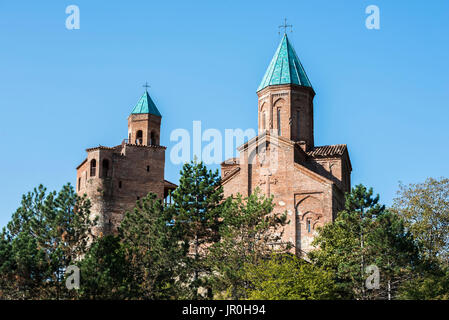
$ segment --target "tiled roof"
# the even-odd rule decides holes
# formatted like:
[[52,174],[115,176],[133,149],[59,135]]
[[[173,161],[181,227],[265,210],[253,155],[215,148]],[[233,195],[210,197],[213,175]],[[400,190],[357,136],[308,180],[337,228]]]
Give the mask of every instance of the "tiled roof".
[[147,113],[162,117],[159,111],[149,95],[147,91],[145,91],[141,98],[139,100],[135,107],[133,109],[131,113],[132,114],[147,114]]
[[293,47],[290,43],[286,34],[285,34],[279,45],[259,86],[257,92],[271,85],[294,84],[308,87],[312,87],[312,86],[298,57]]
[[235,158],[230,158],[222,162],[221,165],[232,165],[239,164],[239,159],[234,157]]
[[[109,147],[103,146],[99,145],[101,146],[86,149],[87,152],[89,152],[97,150],[118,150],[122,148],[124,146],[120,145],[113,147]],[[143,148],[165,149],[167,148],[165,146],[155,145],[145,145],[135,144],[125,143],[126,146],[129,146]]]
[[116,150],[116,147],[109,147],[98,145],[100,146],[86,149],[87,153],[88,152],[100,149],[105,150]]
[[241,170],[240,167],[235,167],[237,168],[232,169],[226,173],[224,177],[222,178],[221,182],[222,184],[225,183],[232,178],[235,174]]
[[80,165],[77,166],[76,169],[77,170],[84,164],[87,162],[87,158],[83,160]]
[[126,146],[129,146],[143,148],[149,148],[162,149],[166,149],[167,147],[159,145],[150,145],[136,144],[126,143]]
[[177,185],[169,181],[164,179],[164,187],[169,188],[177,188]]
[[347,148],[346,144],[338,144],[340,145],[335,145],[321,146],[315,147],[311,150],[307,152],[308,155],[312,157],[325,157],[338,156],[342,156],[344,152]]

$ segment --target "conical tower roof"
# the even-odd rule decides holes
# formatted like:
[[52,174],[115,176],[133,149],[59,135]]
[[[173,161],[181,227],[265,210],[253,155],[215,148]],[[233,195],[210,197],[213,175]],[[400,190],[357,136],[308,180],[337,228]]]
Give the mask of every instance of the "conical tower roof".
[[313,88],[302,65],[297,55],[286,34],[285,33],[280,43],[258,88],[257,92],[271,85],[294,84]]
[[145,114],[147,113],[162,117],[159,111],[149,95],[147,90],[146,89],[144,93],[141,97],[138,102],[133,109],[131,113],[132,114]]

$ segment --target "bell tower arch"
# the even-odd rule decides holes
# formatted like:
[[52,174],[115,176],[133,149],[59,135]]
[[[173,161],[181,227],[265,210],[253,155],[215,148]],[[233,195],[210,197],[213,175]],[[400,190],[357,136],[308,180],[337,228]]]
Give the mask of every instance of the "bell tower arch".
[[128,139],[130,144],[143,145],[147,146],[152,145],[160,146],[160,129],[162,116],[146,90],[141,97],[128,118]]

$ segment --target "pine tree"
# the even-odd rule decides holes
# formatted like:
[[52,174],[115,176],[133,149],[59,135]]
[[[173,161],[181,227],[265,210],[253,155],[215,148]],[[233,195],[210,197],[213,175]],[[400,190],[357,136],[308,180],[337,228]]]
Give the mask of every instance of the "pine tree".
[[245,276],[244,266],[248,264],[255,265],[275,252],[286,252],[291,248],[291,244],[281,242],[282,234],[281,228],[288,222],[285,213],[273,213],[273,198],[268,198],[261,196],[258,188],[254,193],[244,199],[239,193],[235,199],[229,198],[225,201],[222,207],[222,224],[220,228],[221,241],[212,245],[209,253],[208,260],[214,275],[211,281],[216,298],[241,299],[246,297],[248,286],[248,282]]
[[126,214],[119,228],[119,234],[125,254],[125,259],[129,266],[129,272],[132,277],[131,282],[139,285],[137,289],[128,292],[135,292],[128,298],[139,299],[176,299],[179,295],[179,289],[183,279],[180,271],[183,266],[182,262],[187,250],[182,241],[180,241],[173,224],[173,212],[163,205],[161,199],[156,199],[155,195],[150,193],[148,196],[138,201],[134,210]]
[[138,284],[133,281],[132,269],[126,255],[126,251],[123,244],[118,236],[108,235],[106,236],[97,238],[92,244],[84,258],[78,264],[80,268],[81,279],[81,283],[78,297],[82,299],[126,299],[139,297]]
[[[13,215],[11,220],[2,234],[0,249],[0,269],[5,271],[12,281],[7,292],[2,293],[13,298],[28,299],[56,299],[67,298],[75,296],[75,292],[69,292],[65,287],[65,269],[72,264],[86,252],[88,242],[91,236],[90,230],[96,222],[89,219],[90,211],[90,203],[87,198],[77,196],[71,185],[67,183],[59,193],[54,192],[46,193],[46,189],[42,185],[23,196],[21,205]],[[5,251],[9,252],[9,258],[5,259],[2,255]]]
[[[379,195],[373,197],[373,189],[368,189],[362,185],[356,185],[346,197],[345,209],[339,213],[334,223],[326,225],[320,230],[314,242],[319,249],[312,251],[309,255],[312,261],[320,267],[333,270],[336,276],[337,286],[342,298],[368,299],[392,299],[397,297],[398,289],[402,283],[411,277],[413,271],[420,263],[418,249],[411,235],[407,232],[401,219],[396,215],[386,210],[384,206],[379,204]],[[366,283],[368,277],[367,266],[375,265],[379,269],[380,279],[380,289],[367,288]]]
[[11,239],[7,236],[7,231],[4,227],[0,233],[0,300],[9,299],[15,298],[13,294],[14,290],[14,286],[13,285],[14,281],[13,272],[15,265],[12,253],[12,248]]
[[183,165],[179,186],[172,194],[173,200],[173,204],[172,208],[174,216],[176,229],[181,239],[189,249],[189,253],[185,258],[185,269],[190,289],[186,294],[186,298],[195,299],[203,297],[198,291],[201,288],[207,288],[207,279],[210,274],[210,269],[205,260],[208,253],[208,247],[212,244],[219,241],[220,209],[220,204],[223,198],[223,191],[221,185],[221,181],[218,171],[213,172],[207,169],[203,162],[197,163],[196,160]]

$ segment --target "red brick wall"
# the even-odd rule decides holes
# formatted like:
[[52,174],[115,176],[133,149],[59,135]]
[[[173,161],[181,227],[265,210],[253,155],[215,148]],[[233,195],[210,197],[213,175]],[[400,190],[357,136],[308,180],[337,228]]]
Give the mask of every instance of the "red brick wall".
[[[275,211],[281,213],[286,212],[290,223],[284,227],[283,240],[290,242],[295,245],[297,254],[309,251],[313,248],[311,243],[315,236],[318,228],[334,220],[338,210],[343,209],[344,197],[344,192],[349,191],[351,167],[347,153],[339,156],[316,159],[309,157],[305,152],[314,148],[313,115],[313,99],[315,94],[313,89],[292,85],[269,86],[258,93],[258,104],[259,136],[240,148],[240,157],[234,165],[222,164],[222,171],[224,196],[228,197],[239,193],[246,197],[249,191],[254,191],[258,186],[264,194],[274,195]],[[278,125],[276,109],[280,109],[281,119],[281,136],[277,138],[272,136],[277,134]],[[297,111],[300,112],[300,128],[298,136],[297,119]],[[268,181],[266,176],[269,167],[271,174]],[[302,145],[298,145],[295,141],[305,141]],[[263,117],[264,111],[266,116],[265,127]],[[265,130],[273,130],[268,134],[264,134]],[[237,172],[234,168],[241,168]]]
[[[165,147],[153,146],[140,146],[125,144],[116,149],[104,148],[98,148],[88,151],[87,162],[77,169],[77,181],[81,177],[81,187],[77,193],[81,195],[85,193],[91,199],[92,205],[91,211],[92,217],[99,216],[99,228],[95,231],[105,233],[116,232],[125,212],[131,210],[135,207],[137,199],[145,197],[150,192],[154,193],[160,198],[164,198],[164,181]],[[90,177],[90,162],[94,158],[97,164],[95,177]],[[103,175],[103,159],[109,160],[109,167],[107,176]]]

